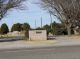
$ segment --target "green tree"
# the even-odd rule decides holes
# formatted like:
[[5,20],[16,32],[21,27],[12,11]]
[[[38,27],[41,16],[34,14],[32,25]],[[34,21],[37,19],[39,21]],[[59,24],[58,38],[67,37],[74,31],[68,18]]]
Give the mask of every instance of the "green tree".
[[66,29],[64,24],[62,23],[58,23],[54,22],[51,24],[53,29],[52,28],[52,33],[55,35],[66,35],[67,33],[67,29]]
[[51,31],[51,29],[49,25],[45,25],[44,24],[43,29],[47,30],[47,36]]
[[7,34],[9,32],[9,28],[8,27],[5,23],[1,25],[1,29],[0,30],[1,34]]
[[22,30],[26,32],[25,34],[27,38],[29,38],[29,34],[30,26],[28,23],[24,23],[22,26]]
[[18,23],[16,24],[14,24],[11,29],[11,32],[16,31],[21,31],[22,29],[22,24]]
[[24,23],[23,25],[22,23],[22,30],[26,30],[25,31],[30,29],[30,25],[28,23]]

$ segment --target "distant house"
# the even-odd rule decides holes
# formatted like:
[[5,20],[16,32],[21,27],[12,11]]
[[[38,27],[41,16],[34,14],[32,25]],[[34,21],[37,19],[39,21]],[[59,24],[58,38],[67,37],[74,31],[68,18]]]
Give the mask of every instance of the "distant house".
[[30,30],[29,33],[29,40],[47,40],[47,31],[45,30]]

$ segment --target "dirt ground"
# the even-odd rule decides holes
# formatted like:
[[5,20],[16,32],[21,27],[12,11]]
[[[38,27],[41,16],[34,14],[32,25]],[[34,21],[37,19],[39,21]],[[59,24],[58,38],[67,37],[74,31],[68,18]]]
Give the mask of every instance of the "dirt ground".
[[80,40],[80,35],[74,35],[70,36],[64,35],[66,36],[56,36],[56,39],[67,40]]

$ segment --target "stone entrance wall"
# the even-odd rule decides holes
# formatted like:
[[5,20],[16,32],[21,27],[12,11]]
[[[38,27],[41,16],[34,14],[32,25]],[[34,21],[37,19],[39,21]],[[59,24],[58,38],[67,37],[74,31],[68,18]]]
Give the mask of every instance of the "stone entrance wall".
[[47,40],[47,31],[45,30],[30,30],[29,33],[29,40]]

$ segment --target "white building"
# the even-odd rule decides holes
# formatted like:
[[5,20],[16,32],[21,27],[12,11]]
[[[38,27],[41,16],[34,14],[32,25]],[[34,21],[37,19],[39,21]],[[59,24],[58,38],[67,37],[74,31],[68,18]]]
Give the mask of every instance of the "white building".
[[45,30],[30,30],[29,33],[29,40],[47,40],[47,31]]

